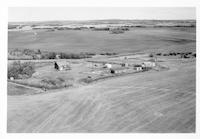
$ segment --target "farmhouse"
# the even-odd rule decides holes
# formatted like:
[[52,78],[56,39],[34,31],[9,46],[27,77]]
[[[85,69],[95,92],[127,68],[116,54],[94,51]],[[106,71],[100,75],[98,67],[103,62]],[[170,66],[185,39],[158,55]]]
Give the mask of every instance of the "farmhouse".
[[54,68],[57,70],[62,71],[67,70],[71,70],[71,68],[69,64],[66,64],[54,62]]

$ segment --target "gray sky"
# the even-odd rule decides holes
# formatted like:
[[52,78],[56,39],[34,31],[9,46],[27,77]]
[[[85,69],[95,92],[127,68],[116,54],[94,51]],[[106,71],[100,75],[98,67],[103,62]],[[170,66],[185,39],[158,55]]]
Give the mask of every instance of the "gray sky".
[[89,7],[74,7],[76,8],[70,7],[17,7],[10,7],[8,11],[8,20],[11,21],[38,21],[59,20],[85,20],[106,19],[159,19],[168,20],[185,19],[196,19],[196,13],[195,8],[191,7],[156,7],[123,7]]

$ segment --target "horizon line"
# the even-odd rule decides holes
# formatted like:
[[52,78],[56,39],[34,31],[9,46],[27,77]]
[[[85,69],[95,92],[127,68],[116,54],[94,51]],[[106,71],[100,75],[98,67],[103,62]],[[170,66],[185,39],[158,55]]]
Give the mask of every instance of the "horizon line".
[[71,21],[75,22],[88,21],[100,21],[103,20],[101,21],[106,20],[125,20],[123,21],[128,20],[153,20],[157,21],[162,20],[171,21],[175,20],[174,21],[178,20],[176,21],[181,20],[197,20],[195,19],[115,19],[109,18],[107,19],[87,19],[73,20],[39,20],[25,21],[7,21],[10,22],[54,22],[58,21],[56,22],[61,21]]

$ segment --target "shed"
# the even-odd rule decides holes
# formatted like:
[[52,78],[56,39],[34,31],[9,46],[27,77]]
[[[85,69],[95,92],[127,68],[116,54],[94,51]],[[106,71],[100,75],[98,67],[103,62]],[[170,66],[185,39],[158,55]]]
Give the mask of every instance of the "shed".
[[117,74],[121,73],[125,73],[130,69],[126,68],[118,67],[120,68],[116,68],[112,69],[111,67],[110,72],[113,73],[119,73]]
[[122,65],[121,63],[122,67],[128,67],[130,65],[127,63],[122,63]]
[[155,62],[143,62],[142,64],[146,67],[155,67]]
[[103,66],[106,68],[111,69],[112,67],[112,65],[107,63]]
[[138,71],[142,71],[143,65],[134,65],[134,70]]
[[61,55],[57,54],[56,57],[56,59],[60,59],[61,57]]
[[135,67],[133,68],[137,71],[142,71],[142,67]]

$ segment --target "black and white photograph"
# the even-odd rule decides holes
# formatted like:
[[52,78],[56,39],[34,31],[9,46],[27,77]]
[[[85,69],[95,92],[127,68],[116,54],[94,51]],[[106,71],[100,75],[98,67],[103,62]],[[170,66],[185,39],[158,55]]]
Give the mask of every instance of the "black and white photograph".
[[7,133],[196,133],[196,21],[196,7],[36,7],[8,7],[7,66]]

